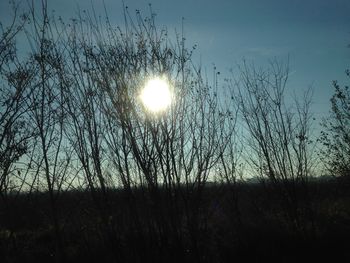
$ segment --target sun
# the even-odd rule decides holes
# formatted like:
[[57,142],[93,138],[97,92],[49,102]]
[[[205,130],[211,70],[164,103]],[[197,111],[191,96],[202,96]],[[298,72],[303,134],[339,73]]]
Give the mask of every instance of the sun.
[[172,96],[169,85],[168,81],[162,78],[157,77],[155,78],[149,79],[146,83],[146,84],[141,93],[141,98],[142,102],[146,108],[150,111],[154,113],[161,112],[168,108],[170,105],[172,100]]

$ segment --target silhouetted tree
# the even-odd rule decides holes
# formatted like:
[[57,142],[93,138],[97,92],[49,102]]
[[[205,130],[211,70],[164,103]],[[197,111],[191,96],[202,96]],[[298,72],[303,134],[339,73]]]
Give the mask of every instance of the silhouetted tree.
[[64,254],[62,230],[59,213],[59,207],[58,203],[60,194],[69,184],[69,179],[72,156],[72,148],[65,137],[66,116],[64,90],[65,82],[62,80],[64,60],[61,42],[55,38],[55,26],[54,21],[49,16],[46,0],[42,2],[37,8],[34,4],[30,5],[31,25],[31,30],[26,31],[28,40],[31,48],[27,62],[32,73],[32,77],[29,84],[31,92],[26,98],[25,104],[29,105],[28,120],[35,131],[34,143],[32,150],[35,155],[32,167],[35,175],[33,179],[35,180],[38,187],[37,191],[44,191],[48,193],[49,209],[43,212],[49,217],[52,226],[54,239],[55,249],[54,253],[56,262],[64,262]]
[[11,180],[15,180],[16,176],[9,177],[13,172],[20,173],[20,170],[14,171],[16,162],[27,152],[28,140],[31,135],[27,125],[26,116],[28,108],[25,102],[26,97],[29,92],[28,84],[31,77],[31,73],[28,68],[28,65],[24,65],[17,56],[15,39],[17,34],[22,31],[24,26],[27,21],[27,15],[18,15],[18,7],[13,4],[13,20],[8,27],[0,23],[0,86],[0,168],[0,194],[3,198],[11,189],[9,184]]
[[[348,86],[341,87],[337,81],[333,81],[334,94],[330,100],[331,102],[331,115],[322,122],[323,129],[321,132],[320,140],[324,147],[321,150],[321,156],[324,163],[330,174],[334,176],[350,176],[350,91]],[[348,69],[345,74],[350,78],[350,72]]]
[[[295,100],[294,107],[291,107],[292,103],[285,100],[289,68],[288,66],[273,60],[267,70],[259,70],[253,66],[249,66],[245,62],[241,68],[241,76],[235,84],[237,88],[237,97],[240,104],[240,111],[246,130],[245,142],[248,148],[248,161],[261,179],[265,181],[278,195],[286,212],[289,224],[297,231],[303,231],[305,226],[301,221],[305,212],[303,208],[308,195],[307,186],[308,180],[311,175],[312,160],[309,146],[311,142],[310,135],[311,116],[310,112],[311,94],[307,92],[302,100]],[[304,189],[303,193],[299,191],[298,185],[302,185]]]
[[[183,36],[178,36],[173,45],[166,30],[158,30],[155,25],[154,14],[145,19],[137,11],[135,22],[126,9],[125,13],[126,23],[124,29],[111,27],[108,20],[103,28],[93,17],[86,16],[75,21],[72,31],[67,32],[68,40],[66,45],[70,59],[67,64],[73,81],[66,97],[71,126],[68,132],[83,168],[90,189],[101,189],[104,193],[107,186],[114,187],[121,183],[127,195],[133,215],[134,224],[138,233],[146,231],[141,226],[141,221],[146,221],[148,235],[154,236],[154,246],[164,256],[169,253],[168,249],[173,246],[179,249],[178,253],[183,253],[185,246],[190,246],[191,254],[200,257],[201,230],[207,219],[204,215],[203,190],[209,177],[218,163],[232,133],[233,125],[229,126],[225,123],[231,119],[219,101],[218,86],[216,82],[211,86],[205,81],[199,69],[194,68],[191,62],[192,50],[185,48],[185,40]],[[169,80],[175,99],[169,109],[164,112],[152,114],[142,104],[138,95],[148,79],[155,76],[163,76]],[[140,219],[136,206],[148,199],[145,204],[151,211],[148,217]],[[143,189],[143,200],[135,200],[133,190],[136,185],[138,189]],[[184,233],[184,224],[188,233]],[[182,213],[181,207],[186,207]]]

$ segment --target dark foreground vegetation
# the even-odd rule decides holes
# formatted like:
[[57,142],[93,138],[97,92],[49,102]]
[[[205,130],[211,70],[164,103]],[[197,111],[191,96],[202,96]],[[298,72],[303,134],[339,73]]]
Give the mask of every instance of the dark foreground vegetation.
[[[185,210],[194,208],[186,207],[180,196],[173,200],[177,205],[177,214],[171,214],[171,209],[163,205],[168,197],[165,191],[159,191],[159,203],[153,204],[141,189],[135,190],[132,202],[122,190],[109,190],[109,209],[104,212],[108,214],[109,225],[108,230],[87,191],[62,192],[59,203],[61,239],[64,262],[111,262],[117,258],[122,262],[233,262],[237,261],[250,262],[315,262],[327,259],[330,263],[350,260],[349,240],[350,236],[350,201],[349,182],[340,182],[333,179],[314,180],[310,183],[311,205],[312,210],[299,209],[298,228],[294,227],[289,220],[285,209],[273,191],[268,190],[269,184],[255,183],[236,184],[234,197],[231,186],[214,184],[208,185],[204,190],[203,207],[199,207],[197,212]],[[56,238],[49,214],[50,208],[49,195],[44,193],[28,195],[24,194],[10,199],[10,210],[1,210],[0,248],[3,262],[49,262],[54,260]],[[191,226],[188,215],[200,217],[199,225]],[[111,231],[107,237],[105,231]]]

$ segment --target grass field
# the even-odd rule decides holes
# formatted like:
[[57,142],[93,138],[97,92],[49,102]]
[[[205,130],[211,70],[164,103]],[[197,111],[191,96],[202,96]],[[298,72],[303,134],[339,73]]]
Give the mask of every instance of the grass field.
[[[102,209],[97,207],[88,191],[64,192],[57,198],[57,208],[62,239],[60,243],[64,258],[59,260],[67,262],[145,262],[237,262],[314,262],[327,259],[331,262],[337,262],[341,259],[350,260],[350,192],[348,183],[332,180],[314,180],[309,185],[309,204],[306,209],[301,199],[298,206],[299,216],[298,228],[293,227],[295,222],[289,221],[285,208],[276,195],[265,186],[259,183],[241,183],[234,186],[211,184],[206,187],[203,194],[204,198],[199,201],[191,197],[186,200],[180,192],[185,189],[179,189],[179,195],[168,197],[165,191],[159,191],[159,202],[155,203],[152,198],[148,198],[149,192],[144,189],[134,189],[132,195],[127,194],[122,190],[109,190],[107,205]],[[24,194],[17,197],[10,197],[7,201],[0,204],[0,246],[1,262],[48,262],[56,260],[57,242],[50,214],[49,196],[43,192],[29,195]]]

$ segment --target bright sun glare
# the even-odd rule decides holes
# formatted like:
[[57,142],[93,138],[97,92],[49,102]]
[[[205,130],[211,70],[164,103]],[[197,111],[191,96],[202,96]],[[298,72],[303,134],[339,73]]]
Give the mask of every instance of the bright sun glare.
[[169,85],[167,81],[161,78],[152,78],[147,82],[141,93],[141,99],[146,108],[154,113],[159,112],[164,110],[170,105],[171,101],[171,93],[169,87]]

